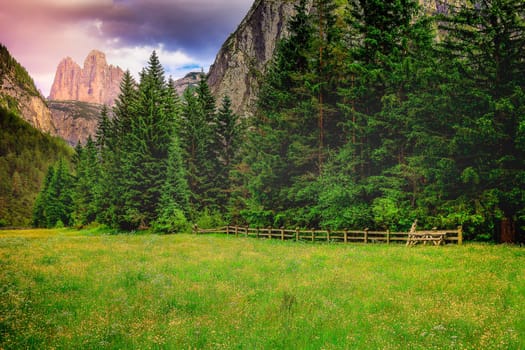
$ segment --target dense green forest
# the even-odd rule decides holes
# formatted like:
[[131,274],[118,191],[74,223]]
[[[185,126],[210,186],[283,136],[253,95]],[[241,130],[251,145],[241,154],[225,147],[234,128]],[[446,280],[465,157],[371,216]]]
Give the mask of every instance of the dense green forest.
[[19,117],[16,113],[0,107],[0,226],[31,226],[31,215],[34,203],[49,167],[60,159],[70,160],[74,152],[63,140],[44,134]]
[[[178,99],[154,52],[136,84],[127,72],[113,115],[106,110],[101,115],[97,138],[78,148],[71,183],[71,192],[64,201],[67,213],[60,221],[44,219],[49,208],[36,207],[35,224],[49,226],[58,223],[83,225],[95,221],[127,230],[151,227],[163,232],[181,231],[190,221],[209,226],[226,221],[255,225],[406,230],[415,219],[425,228],[463,226],[468,239],[517,241],[525,228],[525,3],[507,0],[477,2],[460,7],[449,6],[431,17],[424,13],[416,1],[389,1],[351,0],[342,5],[334,0],[314,0],[312,9],[302,0],[288,26],[289,37],[281,41],[269,66],[259,96],[255,117],[241,122],[231,111],[228,97],[218,107],[204,79]],[[51,171],[42,193],[49,192],[62,164]]]

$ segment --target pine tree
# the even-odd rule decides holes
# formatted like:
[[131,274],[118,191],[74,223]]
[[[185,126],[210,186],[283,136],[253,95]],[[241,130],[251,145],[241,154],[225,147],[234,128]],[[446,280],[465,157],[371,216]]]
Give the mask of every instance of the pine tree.
[[421,193],[421,182],[424,178],[420,160],[425,157],[415,148],[429,139],[425,125],[420,118],[428,118],[423,111],[426,107],[423,96],[428,90],[429,72],[434,68],[432,57],[432,31],[428,19],[422,16],[417,1],[397,2],[384,2],[356,0],[347,7],[345,17],[348,27],[345,31],[345,45],[347,49],[343,57],[343,78],[339,77],[339,92],[338,107],[346,114],[346,120],[338,125],[343,127],[346,144],[337,150],[328,164],[327,169],[318,180],[318,211],[322,217],[322,224],[340,227],[347,227],[356,223],[360,225],[403,229],[417,212],[417,201]]
[[[312,101],[312,95],[308,88],[309,84],[310,64],[313,35],[313,28],[308,14],[306,1],[301,1],[295,6],[296,14],[290,21],[288,26],[289,36],[278,43],[276,51],[267,71],[258,99],[258,107],[246,147],[244,161],[249,170],[245,172],[245,187],[249,193],[244,214],[247,218],[268,217],[267,212],[271,212],[272,216],[294,206],[289,198],[288,193],[296,178],[315,170],[318,151],[317,142],[318,137],[315,105]],[[273,220],[254,223],[265,225],[274,224]]]
[[311,85],[313,88],[312,93],[316,94],[317,99],[318,147],[318,163],[319,171],[321,171],[326,155],[326,148],[337,147],[341,145],[339,127],[342,120],[336,104],[338,98],[337,93],[339,82],[342,76],[343,68],[342,64],[344,56],[341,51],[342,29],[337,24],[336,11],[338,7],[334,0],[315,0],[314,5],[313,22],[315,23],[316,35],[312,45],[314,50],[317,54],[312,61],[315,80]]
[[168,156],[168,149],[173,136],[174,125],[176,117],[173,113],[173,97],[165,82],[163,69],[154,51],[150,58],[147,69],[142,71],[136,99],[133,105],[133,117],[131,121],[131,129],[129,137],[129,149],[124,159],[123,172],[126,177],[123,181],[123,201],[125,213],[119,225],[123,228],[134,229],[141,227],[148,227],[154,221],[158,211],[158,205],[165,180]]
[[216,122],[217,122],[215,134],[214,156],[217,160],[217,167],[215,174],[214,182],[217,189],[216,202],[222,213],[226,213],[226,207],[229,201],[232,184],[230,174],[234,166],[238,161],[238,157],[242,131],[238,116],[234,114],[231,108],[231,100],[228,96],[224,96],[221,106],[217,114]]
[[216,201],[218,191],[216,184],[215,177],[219,167],[215,146],[216,132],[217,125],[215,100],[212,96],[204,76],[202,75],[197,88],[190,88],[186,90],[183,97],[184,101],[183,114],[180,131],[180,138],[184,148],[188,182],[191,194],[190,200],[193,210],[193,217],[206,208],[213,211],[218,209]]
[[129,133],[132,120],[134,115],[133,104],[137,96],[136,83],[128,69],[124,74],[120,86],[120,92],[116,100],[113,109],[115,132],[121,148],[125,137]]
[[154,223],[153,227],[155,231],[166,233],[171,233],[180,232],[188,228],[187,216],[189,211],[189,190],[182,158],[182,152],[177,138],[174,138],[170,145],[165,184],[163,186],[158,208],[158,216]]
[[72,197],[74,208],[74,224],[82,226],[96,221],[99,213],[98,203],[101,195],[108,195],[109,193],[100,194],[101,182],[102,180],[100,170],[100,166],[97,148],[90,135],[84,147],[78,144],[76,148],[76,154],[74,159],[75,173],[76,175]]
[[115,141],[114,146],[111,152],[111,157],[108,161],[109,176],[104,181],[109,182],[105,187],[108,191],[104,194],[107,195],[111,204],[103,216],[100,217],[101,221],[113,227],[119,227],[124,226],[126,213],[125,196],[121,195],[128,190],[126,183],[129,176],[128,160],[132,153],[133,146],[132,127],[133,120],[136,114],[137,85],[129,71],[126,71],[122,79],[120,86],[120,93],[116,100],[113,108]]
[[54,166],[50,166],[46,174],[43,184],[42,188],[35,201],[33,212],[32,223],[34,227],[38,227],[40,228],[47,227],[46,210],[48,195],[52,180],[54,177],[54,173],[55,171]]
[[54,166],[49,168],[44,184],[43,188],[39,195],[35,204],[33,215],[33,224],[37,227],[47,227],[47,228],[68,226],[72,224],[73,202],[72,198],[73,186],[73,180],[66,163],[62,158]]
[[97,168],[97,174],[99,178],[93,189],[95,212],[98,213],[97,219],[104,223],[110,222],[109,214],[113,199],[112,192],[114,185],[113,169],[115,144],[116,144],[116,127],[113,120],[110,119],[108,106],[104,105],[101,110],[98,121],[97,129],[94,143],[97,148],[96,159],[92,166]]

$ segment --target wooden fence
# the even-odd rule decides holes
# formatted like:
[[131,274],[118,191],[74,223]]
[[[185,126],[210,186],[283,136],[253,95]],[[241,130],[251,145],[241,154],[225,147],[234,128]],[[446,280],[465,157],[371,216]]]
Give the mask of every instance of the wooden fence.
[[452,230],[432,230],[411,232],[372,231],[367,229],[361,230],[345,230],[340,231],[308,229],[301,229],[271,228],[252,228],[245,226],[227,226],[211,229],[202,229],[195,225],[193,231],[196,234],[221,234],[250,237],[273,239],[318,242],[334,242],[349,243],[353,242],[372,243],[405,243],[409,245],[420,243],[426,244],[431,242],[437,244],[435,237],[439,237],[439,244],[455,243],[461,245],[463,241],[462,227]]

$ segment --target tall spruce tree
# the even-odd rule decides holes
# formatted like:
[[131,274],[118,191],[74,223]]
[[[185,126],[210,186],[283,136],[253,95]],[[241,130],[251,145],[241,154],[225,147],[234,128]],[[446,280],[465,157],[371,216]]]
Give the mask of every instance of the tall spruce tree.
[[79,143],[75,149],[76,153],[73,162],[74,162],[75,174],[72,198],[74,208],[73,215],[75,225],[82,226],[90,223],[96,221],[99,210],[97,204],[99,200],[98,198],[101,194],[99,192],[102,180],[100,172],[100,166],[97,148],[90,135],[84,148]]
[[133,103],[133,117],[130,121],[129,145],[123,160],[123,175],[124,173],[122,198],[125,212],[118,225],[126,229],[135,229],[141,227],[148,227],[155,219],[158,212],[158,206],[165,180],[168,158],[168,151],[173,135],[174,124],[176,118],[173,112],[171,95],[164,78],[164,71],[154,51],[149,60],[147,68],[142,71],[136,97]]
[[47,227],[46,210],[48,195],[52,180],[54,176],[55,169],[54,166],[50,166],[47,171],[44,179],[42,188],[37,197],[34,205],[33,210],[32,225],[35,227],[41,227],[39,228]]
[[215,171],[215,175],[214,182],[217,189],[216,198],[216,203],[222,214],[226,213],[230,198],[232,183],[230,174],[238,160],[240,145],[242,134],[242,126],[237,115],[232,112],[231,105],[231,100],[228,96],[224,96],[221,106],[217,113],[216,119],[215,144],[214,146],[217,169]]
[[133,144],[132,129],[132,122],[136,115],[135,111],[137,96],[137,85],[130,72],[126,71],[122,79],[120,86],[120,92],[116,100],[113,109],[113,117],[115,141],[113,144],[112,155],[109,161],[110,177],[104,180],[109,182],[106,187],[109,191],[105,194],[110,198],[111,205],[104,216],[103,222],[113,227],[123,226],[126,221],[126,216],[125,197],[121,195],[127,191],[126,183],[128,178],[127,169],[128,171],[127,162],[128,158],[132,153]]
[[73,202],[72,198],[73,188],[73,180],[66,163],[62,158],[54,166],[49,168],[42,191],[39,195],[34,208],[33,223],[37,227],[47,227],[47,228],[68,226],[72,224]]
[[336,11],[338,7],[333,0],[319,0],[312,3],[301,1],[296,5],[296,15],[289,21],[288,36],[279,43],[276,52],[267,72],[259,97],[258,109],[253,125],[254,131],[250,136],[245,162],[251,167],[246,185],[251,195],[246,213],[249,216],[259,216],[268,211],[272,212],[273,219],[265,224],[284,224],[277,216],[292,218],[302,224],[316,225],[319,216],[309,210],[310,205],[315,202],[316,192],[314,182],[319,175],[328,153],[329,149],[337,148],[342,142],[339,130],[342,116],[337,107],[337,91],[341,50],[340,43],[342,29],[336,20]]
[[188,229],[188,225],[187,218],[190,213],[190,193],[186,176],[186,172],[182,157],[182,150],[177,133],[179,130],[181,123],[182,108],[180,99],[174,87],[174,82],[170,79],[168,82],[168,95],[170,98],[168,102],[167,111],[175,117],[173,125],[172,135],[172,139],[169,145],[165,182],[163,185],[158,207],[158,214],[153,226],[154,230],[158,232],[169,233],[179,232]]
[[188,181],[191,194],[190,200],[193,210],[193,217],[205,209],[213,210],[219,210],[216,199],[219,191],[216,181],[216,173],[219,167],[215,146],[216,132],[217,125],[215,100],[210,91],[204,75],[202,75],[197,87],[187,89],[184,94],[183,118],[181,123],[180,136],[184,149]]
[[104,105],[100,113],[94,142],[97,148],[98,173],[99,179],[93,189],[95,205],[97,214],[97,219],[102,222],[106,223],[110,222],[110,215],[112,204],[112,190],[114,185],[113,180],[113,172],[114,152],[116,140],[116,130],[114,122],[110,117],[108,107]]

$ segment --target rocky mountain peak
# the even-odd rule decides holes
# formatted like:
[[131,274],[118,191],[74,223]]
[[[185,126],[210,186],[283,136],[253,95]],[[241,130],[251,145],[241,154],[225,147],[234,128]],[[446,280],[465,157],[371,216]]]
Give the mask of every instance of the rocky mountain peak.
[[97,63],[95,62],[100,62],[105,65],[107,65],[105,53],[95,49],[93,49],[87,56],[84,62],[84,67],[86,67],[86,65],[95,64]]
[[69,57],[65,58],[59,63],[51,90],[49,99],[54,100],[65,101],[69,100],[101,104],[113,105],[114,101],[118,95],[120,90],[120,82],[124,73],[120,67],[116,67],[107,63],[105,54],[97,50],[92,50],[85,59],[83,69]]

